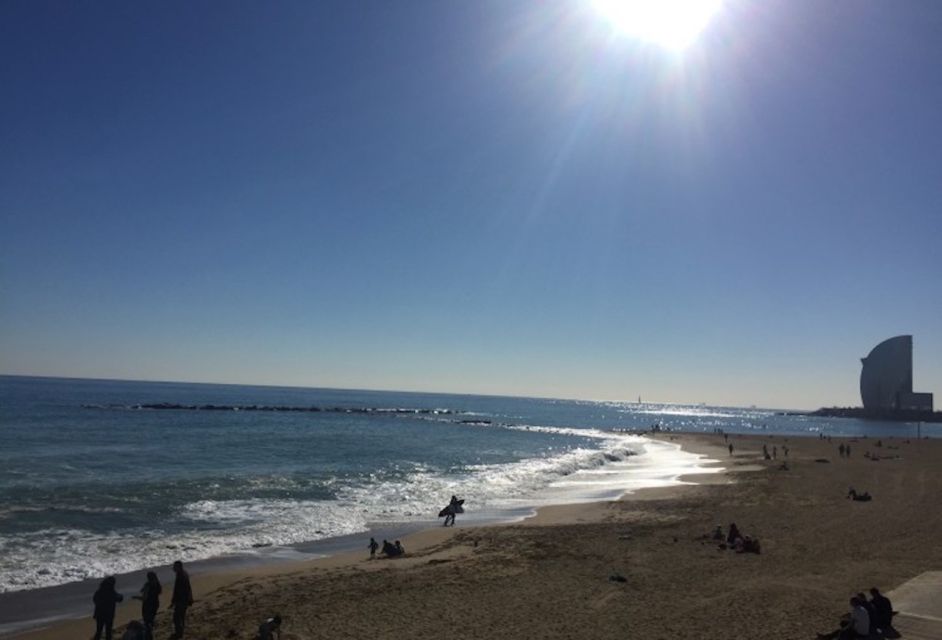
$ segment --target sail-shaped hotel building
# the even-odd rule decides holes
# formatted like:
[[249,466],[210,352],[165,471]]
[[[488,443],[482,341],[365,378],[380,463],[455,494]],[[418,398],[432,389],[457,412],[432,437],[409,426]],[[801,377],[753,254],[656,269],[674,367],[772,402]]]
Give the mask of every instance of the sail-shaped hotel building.
[[864,409],[874,411],[933,411],[933,395],[929,393],[913,393],[912,386],[913,339],[911,335],[902,335],[885,340],[872,349],[868,356],[862,359],[863,366],[860,378],[860,390]]

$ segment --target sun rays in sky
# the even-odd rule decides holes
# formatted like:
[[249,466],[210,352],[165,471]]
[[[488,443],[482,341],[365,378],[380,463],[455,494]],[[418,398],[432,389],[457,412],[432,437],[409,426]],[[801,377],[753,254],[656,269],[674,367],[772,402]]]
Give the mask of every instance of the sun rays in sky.
[[692,43],[708,24],[712,18],[721,8],[722,0],[594,0],[593,4],[598,11],[608,19],[617,31],[644,41],[652,43],[673,51],[682,51]]

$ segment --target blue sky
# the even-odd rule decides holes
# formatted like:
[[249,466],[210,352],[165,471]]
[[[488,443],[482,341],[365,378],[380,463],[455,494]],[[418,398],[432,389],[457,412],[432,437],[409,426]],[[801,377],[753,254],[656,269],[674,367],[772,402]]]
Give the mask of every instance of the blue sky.
[[915,335],[915,390],[942,393],[942,2],[728,0],[692,47],[677,53],[617,33],[589,0],[545,2],[51,2],[18,0],[0,6],[0,373],[443,391],[793,407],[858,403],[859,358],[884,337]]

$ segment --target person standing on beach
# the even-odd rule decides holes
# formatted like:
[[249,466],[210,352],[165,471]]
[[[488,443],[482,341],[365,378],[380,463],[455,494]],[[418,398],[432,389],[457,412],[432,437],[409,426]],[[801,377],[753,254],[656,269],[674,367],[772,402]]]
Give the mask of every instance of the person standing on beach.
[[734,448],[732,443],[731,442],[728,446],[730,457],[731,455],[732,457]]
[[377,549],[379,548],[379,544],[376,542],[375,538],[371,537],[368,547],[370,551],[370,558],[371,560],[375,559]]
[[180,640],[184,634],[185,621],[187,609],[193,604],[192,590],[188,574],[184,569],[181,561],[175,561],[173,564],[173,570],[176,575],[170,607],[174,610],[173,617],[174,633],[172,637],[175,640]]
[[104,631],[105,640],[112,640],[114,618],[117,603],[123,600],[122,594],[116,592],[116,578],[110,575],[103,580],[92,598],[95,606],[93,616],[96,622],[96,631],[93,640],[101,640],[102,631]]
[[157,575],[152,570],[146,573],[146,581],[141,590],[139,596],[133,597],[142,601],[142,619],[144,627],[144,634],[145,640],[153,640],[154,636],[155,617],[159,608],[159,597],[162,591],[162,587]]

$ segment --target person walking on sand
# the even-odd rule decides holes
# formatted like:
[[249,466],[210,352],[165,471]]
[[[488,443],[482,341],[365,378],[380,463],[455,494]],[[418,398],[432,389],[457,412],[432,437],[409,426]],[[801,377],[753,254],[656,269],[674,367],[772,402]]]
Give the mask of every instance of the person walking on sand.
[[154,631],[156,614],[159,609],[159,597],[162,591],[162,587],[157,575],[152,570],[146,573],[146,581],[140,591],[140,595],[132,597],[142,601],[141,612],[144,629],[144,636],[145,640],[154,640]]
[[173,563],[173,570],[176,576],[170,606],[173,610],[173,618],[174,632],[172,638],[175,640],[179,640],[183,638],[187,610],[194,602],[188,573],[184,570],[182,562],[178,560]]
[[732,443],[729,443],[728,448],[730,456],[732,456],[734,448]]
[[93,640],[101,640],[103,630],[105,640],[112,640],[116,603],[123,601],[123,595],[116,592],[116,579],[112,575],[103,579],[93,597],[94,609],[93,616],[96,622],[96,630]]
[[375,559],[376,553],[379,546],[374,537],[371,537],[368,547],[370,551],[370,558],[371,560]]

